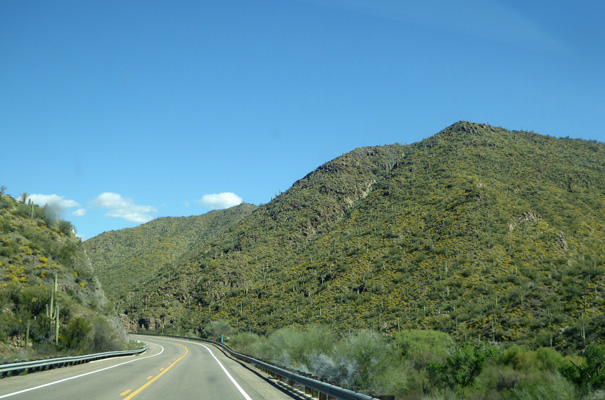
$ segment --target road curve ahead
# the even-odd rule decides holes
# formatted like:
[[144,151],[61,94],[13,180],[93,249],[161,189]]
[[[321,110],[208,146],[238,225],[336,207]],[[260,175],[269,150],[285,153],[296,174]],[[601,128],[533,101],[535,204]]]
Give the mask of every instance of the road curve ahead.
[[276,399],[274,400],[300,399],[295,395],[284,392],[277,386],[270,383],[254,370],[227,356],[218,348],[210,344],[177,339],[143,336],[135,336],[136,339],[149,344],[149,349],[144,355],[108,359],[75,366],[2,379],[0,383],[0,399],[22,400],[26,399],[61,400],[65,399],[76,400],[82,399],[91,400],[102,399],[131,400],[190,399],[251,400]]

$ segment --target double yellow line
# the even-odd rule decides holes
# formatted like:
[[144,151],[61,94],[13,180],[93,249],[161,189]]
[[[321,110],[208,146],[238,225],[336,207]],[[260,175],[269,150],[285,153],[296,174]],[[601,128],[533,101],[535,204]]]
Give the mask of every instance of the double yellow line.
[[[177,345],[184,348],[185,349],[185,353],[179,358],[169,365],[169,366],[156,376],[145,384],[133,392],[127,397],[126,397],[122,400],[130,400],[150,385],[159,378],[177,363],[185,357],[188,353],[188,348],[182,345],[178,344]],[[128,393],[129,392],[125,392],[124,394]]]

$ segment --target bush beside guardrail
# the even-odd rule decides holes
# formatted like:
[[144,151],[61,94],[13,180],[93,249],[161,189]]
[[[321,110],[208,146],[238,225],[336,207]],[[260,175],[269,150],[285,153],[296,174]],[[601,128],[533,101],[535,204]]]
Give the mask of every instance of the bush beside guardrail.
[[377,400],[376,398],[346,389],[324,382],[294,373],[294,372],[281,368],[246,355],[241,354],[234,351],[224,344],[211,340],[199,338],[174,335],[163,335],[144,333],[136,333],[141,335],[176,338],[206,342],[211,343],[223,349],[232,356],[251,364],[267,372],[276,377],[279,377],[291,384],[295,382],[317,393],[320,400],[326,399],[353,400]]

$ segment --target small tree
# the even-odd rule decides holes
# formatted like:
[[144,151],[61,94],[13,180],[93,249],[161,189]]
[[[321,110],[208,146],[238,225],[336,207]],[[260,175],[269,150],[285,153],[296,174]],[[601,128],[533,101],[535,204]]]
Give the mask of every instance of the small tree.
[[587,346],[584,354],[585,364],[579,365],[570,360],[570,364],[561,368],[561,371],[564,376],[579,387],[582,391],[587,392],[593,390],[605,388],[605,371],[603,370],[605,366],[605,346],[593,344]]
[[58,228],[58,231],[66,236],[70,236],[75,231],[71,222],[64,220],[59,220],[57,230]]
[[397,352],[405,359],[412,361],[416,368],[423,368],[432,363],[442,362],[446,359],[453,348],[455,347],[452,338],[447,333],[429,330],[403,330],[396,335],[394,339],[394,345]]
[[207,334],[209,338],[220,339],[222,335],[227,336],[233,333],[233,329],[229,323],[229,322],[222,320],[216,320],[218,321],[213,321],[208,324],[204,329]]
[[90,349],[92,340],[91,336],[93,329],[90,323],[85,318],[78,316],[70,321],[62,336],[62,340],[67,348],[80,352],[84,352]]
[[466,387],[472,384],[477,376],[481,373],[487,361],[495,355],[496,349],[488,345],[481,343],[466,343],[459,348],[442,363],[436,363],[429,365],[428,369],[433,377],[451,387],[459,386]]

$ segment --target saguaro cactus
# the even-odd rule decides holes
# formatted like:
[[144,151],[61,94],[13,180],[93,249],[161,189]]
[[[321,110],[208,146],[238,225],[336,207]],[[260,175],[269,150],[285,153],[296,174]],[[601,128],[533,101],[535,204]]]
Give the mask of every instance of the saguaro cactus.
[[55,308],[54,306],[55,302],[55,298],[57,291],[58,287],[57,276],[55,273],[54,280],[54,286],[51,292],[50,303],[50,307],[47,303],[46,308],[46,313],[47,317],[51,320],[51,326],[53,321],[55,317]]
[[58,344],[59,334],[59,330],[60,326],[59,321],[59,307],[60,306],[56,305],[56,309],[55,316],[56,314],[55,327],[55,342],[56,346]]
[[25,346],[26,351],[27,350],[29,342],[30,328],[30,322],[32,322],[28,319],[26,326]]
[[57,295],[58,285],[57,279],[57,275],[55,273],[54,282],[54,286],[51,292],[50,305],[48,303],[46,306],[46,314],[49,319],[49,327],[52,335],[53,323],[55,324],[55,344],[58,344],[59,330],[59,307],[55,299]]

